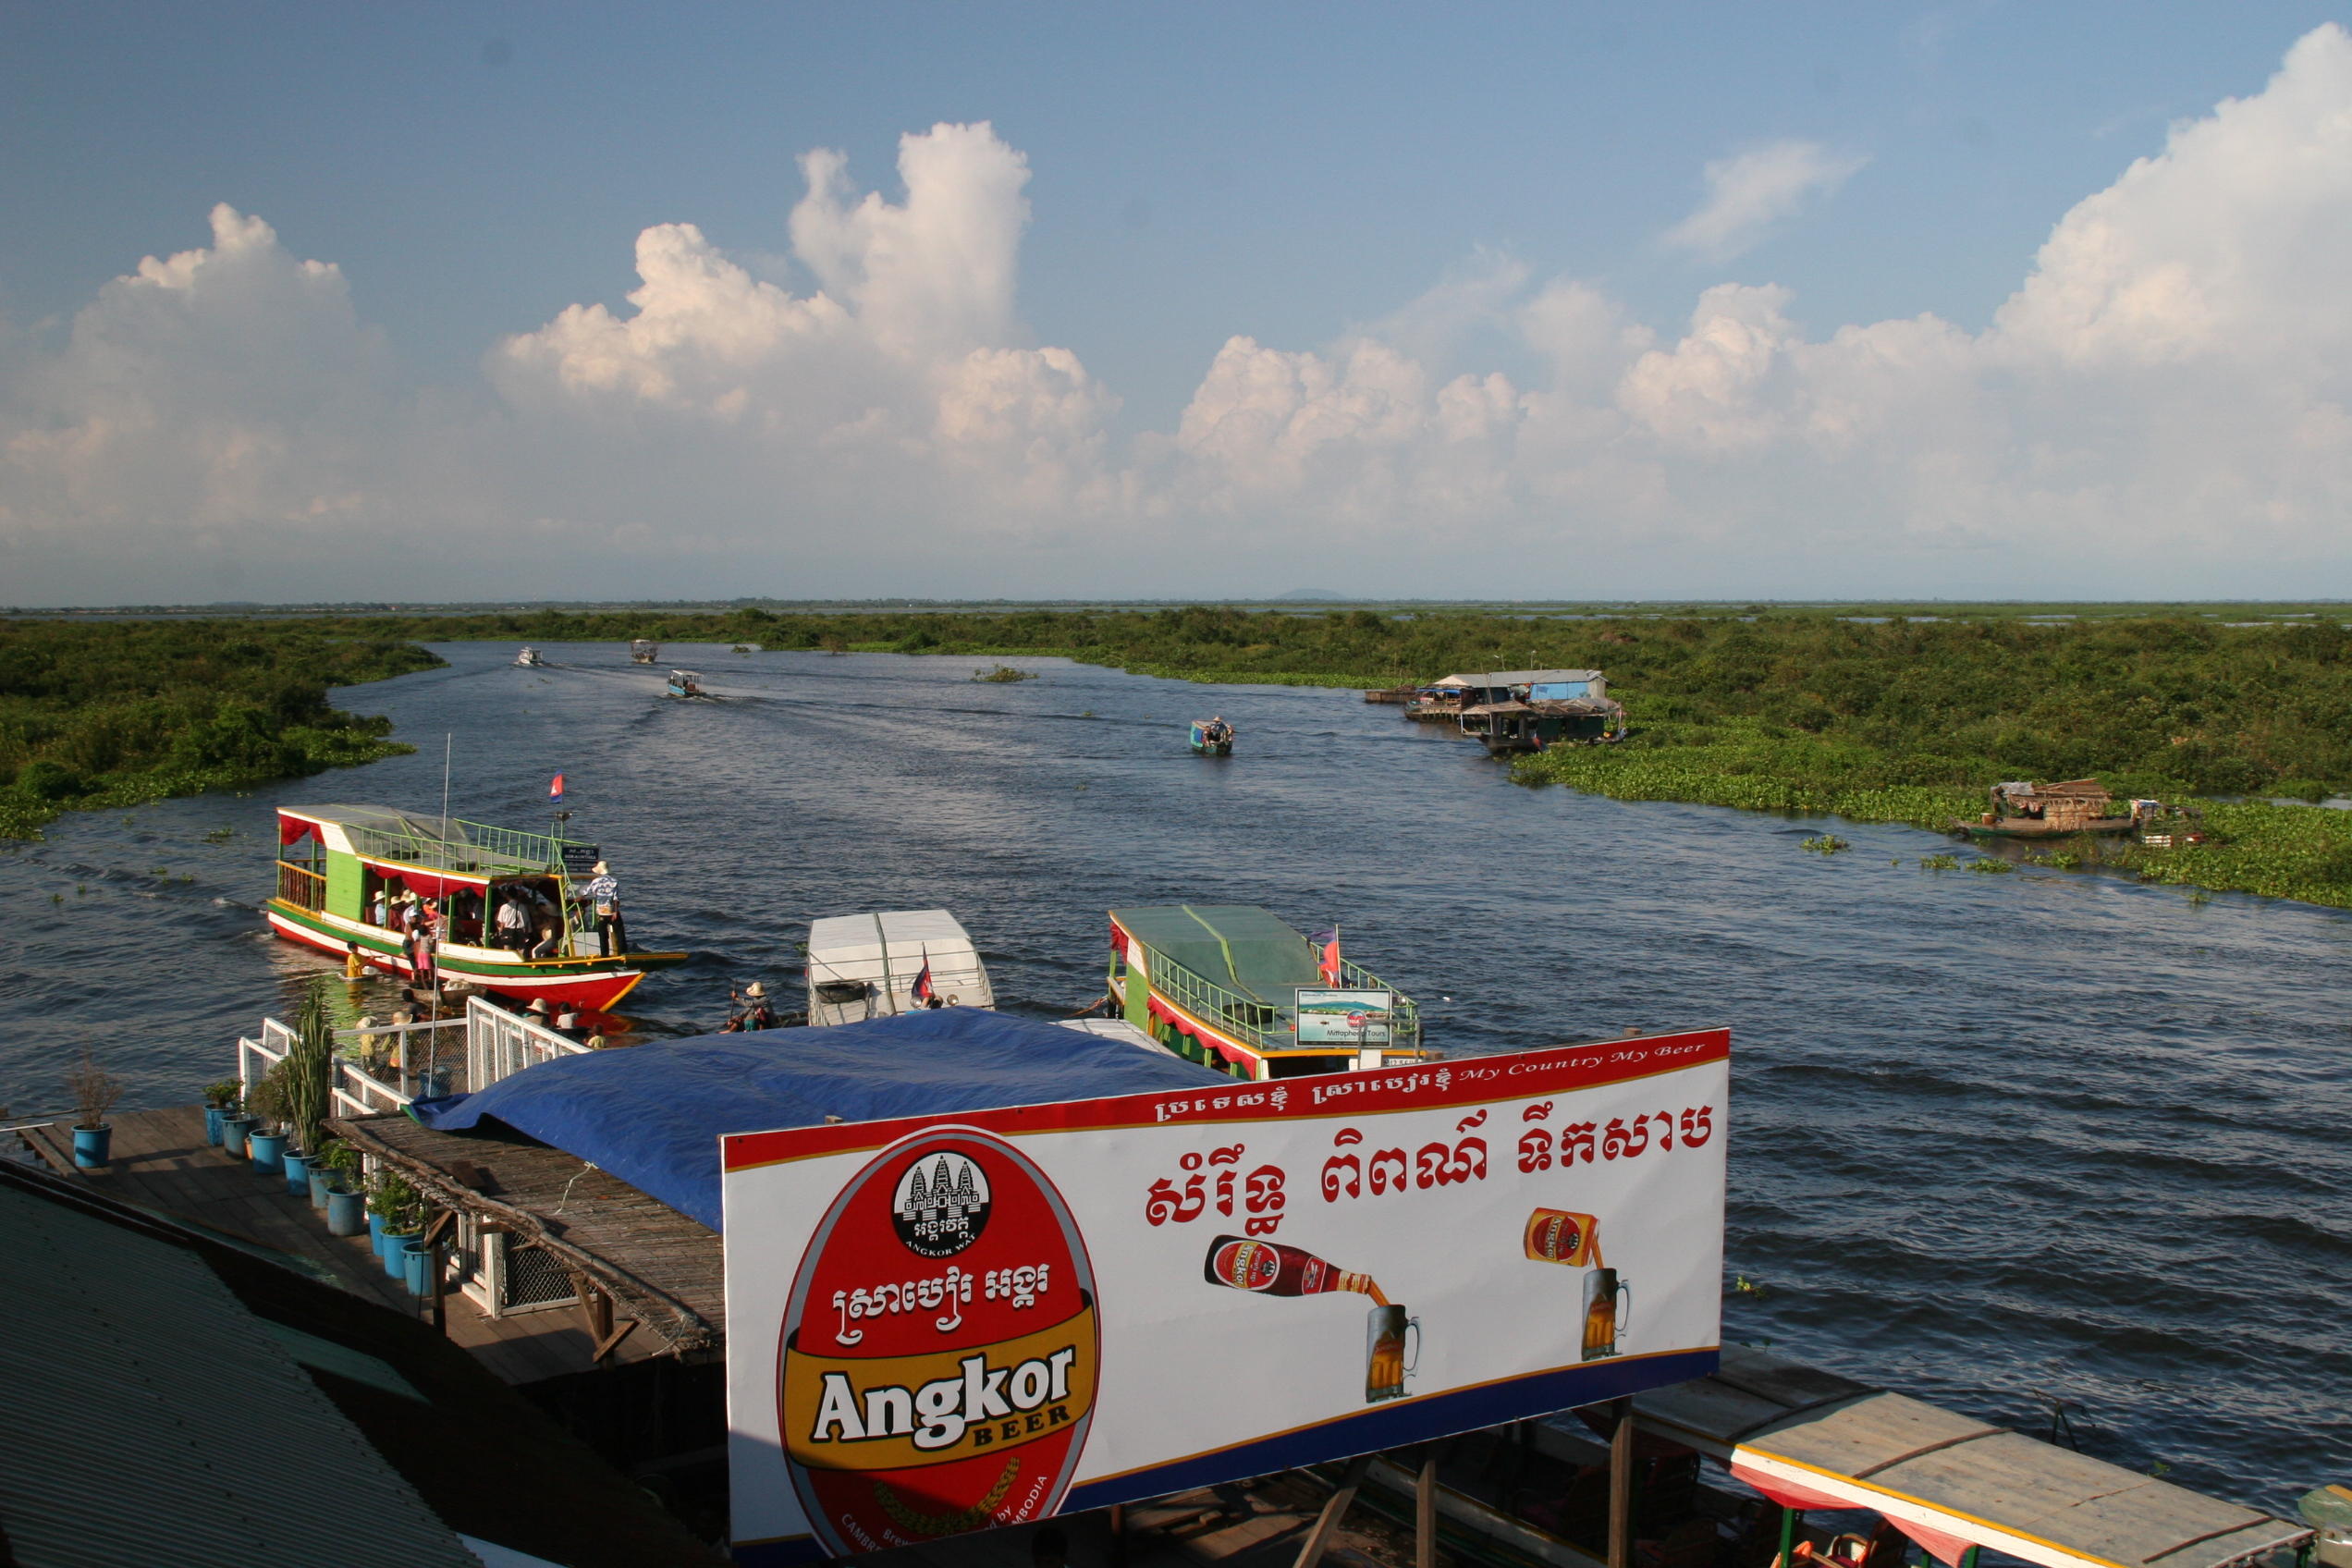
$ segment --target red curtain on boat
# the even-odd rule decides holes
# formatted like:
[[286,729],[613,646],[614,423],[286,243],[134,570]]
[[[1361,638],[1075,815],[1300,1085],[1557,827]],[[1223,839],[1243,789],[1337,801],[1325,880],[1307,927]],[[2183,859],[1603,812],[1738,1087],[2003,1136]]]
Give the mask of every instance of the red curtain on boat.
[[398,884],[423,898],[439,898],[455,889],[487,889],[487,878],[453,874],[446,875],[370,861],[366,863],[385,876],[388,885]]
[[1114,925],[1109,931],[1109,947],[1123,958],[1127,956],[1128,949],[1127,933]]
[[280,814],[278,820],[281,846],[289,845],[306,838],[316,837],[319,832],[318,824],[310,821]]

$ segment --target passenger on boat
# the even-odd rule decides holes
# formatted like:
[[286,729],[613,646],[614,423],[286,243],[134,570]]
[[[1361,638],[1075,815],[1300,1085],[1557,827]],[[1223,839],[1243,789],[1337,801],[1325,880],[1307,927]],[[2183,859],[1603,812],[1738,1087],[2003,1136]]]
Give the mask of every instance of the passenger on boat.
[[520,952],[524,951],[530,945],[529,934],[532,923],[521,894],[510,888],[500,903],[496,919],[497,947]]
[[379,928],[386,928],[388,924],[388,902],[386,889],[379,885],[374,893],[370,907],[370,922]]
[[618,885],[606,862],[600,861],[594,864],[593,878],[585,887],[582,896],[594,904],[600,955],[609,957],[616,951],[627,952],[625,929],[618,896]]

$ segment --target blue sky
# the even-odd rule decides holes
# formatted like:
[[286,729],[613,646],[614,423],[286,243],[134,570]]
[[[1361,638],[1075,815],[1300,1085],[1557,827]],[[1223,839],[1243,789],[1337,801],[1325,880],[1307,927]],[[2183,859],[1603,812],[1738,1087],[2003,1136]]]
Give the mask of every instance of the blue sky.
[[[2343,189],[2319,177],[2236,216],[2195,211],[2273,164],[2333,160],[2343,64],[2323,35],[2272,119],[2173,155],[2167,139],[2265,91],[2292,47],[2341,13],[2309,6],[129,6],[18,7],[0,67],[0,601],[416,594],[467,559],[483,593],[1220,593],[1319,583],[1366,593],[1499,591],[1487,550],[1500,541],[1531,593],[2346,593],[2332,373],[2264,361],[2234,325],[2291,313],[2346,261]],[[641,231],[696,227],[689,274],[721,265],[781,293],[673,300],[679,333],[541,340],[576,306],[627,323]],[[2148,158],[2184,165],[2121,199],[2134,280],[2076,256],[2037,321],[1995,330],[2063,221]],[[2235,258],[2254,244],[2290,251],[2257,298],[2196,299],[2214,341],[2187,349],[2146,308],[2169,277],[2246,293]],[[2313,466],[2282,492],[2258,432],[2185,454],[2175,431],[2244,418],[2236,385],[2296,386],[2269,420]],[[987,139],[942,143],[928,216],[876,231],[854,215],[864,194],[903,206],[900,139],[986,121]],[[778,300],[848,299],[887,247],[915,244],[935,267],[830,325],[777,326]],[[829,277],[793,228],[815,149],[843,154]],[[1829,359],[1839,333],[1926,314],[1944,336]],[[213,265],[137,288],[140,259],[194,251]],[[413,545],[355,579],[352,550],[390,529]],[[2172,560],[2116,565],[2116,542],[2154,533]],[[1911,421],[1856,432],[1850,410],[1917,404]],[[2015,558],[2057,533],[2065,582]],[[233,254],[206,216],[220,202],[250,223]],[[2122,386],[2101,429],[2060,427]],[[2143,373],[2161,360],[2180,383],[2158,398]]]

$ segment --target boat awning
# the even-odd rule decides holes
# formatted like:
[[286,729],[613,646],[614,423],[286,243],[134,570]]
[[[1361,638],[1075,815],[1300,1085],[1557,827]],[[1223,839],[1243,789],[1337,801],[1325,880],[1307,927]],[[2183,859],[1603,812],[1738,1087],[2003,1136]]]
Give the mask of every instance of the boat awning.
[[1513,701],[1476,704],[1464,708],[1462,712],[1464,717],[1487,715],[1523,714],[1537,711],[1525,702]]
[[1715,1375],[1635,1396],[1638,1425],[1724,1462],[1734,1476],[1786,1507],[1876,1511],[1946,1562],[1955,1562],[1968,1546],[1981,1546],[2051,1568],[2229,1568],[2307,1536],[2302,1526],[1950,1411],[1746,1348],[1726,1345]]

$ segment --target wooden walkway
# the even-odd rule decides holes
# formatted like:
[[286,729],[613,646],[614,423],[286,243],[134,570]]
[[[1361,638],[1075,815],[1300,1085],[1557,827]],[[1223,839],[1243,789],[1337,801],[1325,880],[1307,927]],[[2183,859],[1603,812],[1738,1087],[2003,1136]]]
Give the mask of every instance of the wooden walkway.
[[[423,1317],[430,1309],[387,1276],[365,1237],[333,1237],[306,1199],[288,1193],[282,1178],[254,1174],[249,1160],[232,1161],[205,1140],[203,1112],[197,1107],[115,1114],[112,1158],[106,1170],[82,1170],[70,1158],[70,1132],[62,1124],[19,1130],[18,1138],[54,1170],[80,1178],[121,1201],[193,1224],[227,1240],[283,1255],[305,1271],[323,1276],[369,1300]],[[492,1318],[459,1292],[444,1297],[447,1336],[508,1383],[524,1383],[592,1369],[594,1341],[578,1311],[557,1307]],[[614,1359],[635,1360],[666,1348],[650,1335],[645,1344],[622,1343]]]

